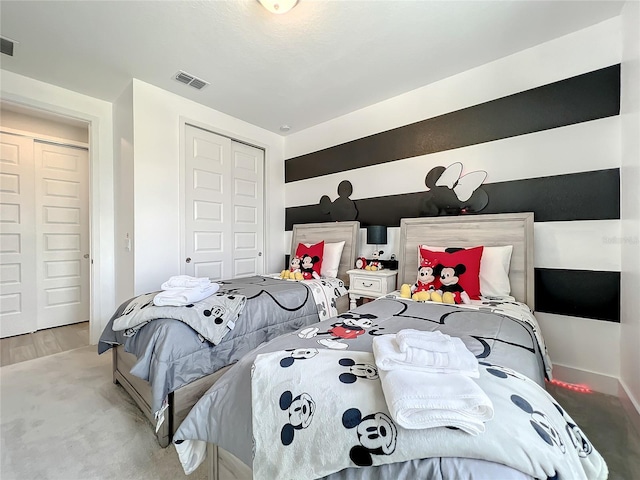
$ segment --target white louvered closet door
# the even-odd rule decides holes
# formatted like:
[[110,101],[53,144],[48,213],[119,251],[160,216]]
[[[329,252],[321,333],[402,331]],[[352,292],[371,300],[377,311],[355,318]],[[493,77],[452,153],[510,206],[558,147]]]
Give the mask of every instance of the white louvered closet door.
[[185,132],[184,205],[184,254],[183,273],[198,277],[210,277],[213,281],[262,273],[264,269],[263,244],[263,211],[264,207],[263,192],[264,152],[260,149],[242,144],[211,132],[187,125]]

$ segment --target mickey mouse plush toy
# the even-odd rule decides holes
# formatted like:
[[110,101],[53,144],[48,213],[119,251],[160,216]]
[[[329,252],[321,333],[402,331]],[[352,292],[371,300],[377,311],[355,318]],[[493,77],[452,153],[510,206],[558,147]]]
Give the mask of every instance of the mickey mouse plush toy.
[[379,251],[374,251],[372,254],[372,261],[367,264],[364,268],[367,270],[375,271],[380,270],[384,267],[383,266],[380,260],[381,255],[385,252],[381,250]]
[[312,256],[305,254],[302,258],[300,263],[302,275],[304,280],[309,280],[313,278],[319,279],[320,275],[312,268],[320,260],[318,256]]
[[467,304],[471,303],[469,295],[465,292],[463,288],[459,283],[459,277],[466,272],[466,268],[464,264],[459,264],[454,267],[447,267],[440,264],[436,266],[434,271],[440,278],[441,285],[439,290],[442,292],[442,301],[445,303],[463,303]]

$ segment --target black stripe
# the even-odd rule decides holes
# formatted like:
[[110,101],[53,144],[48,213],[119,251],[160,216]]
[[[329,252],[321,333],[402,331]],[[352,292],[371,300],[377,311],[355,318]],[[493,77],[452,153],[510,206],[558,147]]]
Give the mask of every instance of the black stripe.
[[[489,204],[480,214],[534,212],[536,222],[584,220],[607,220],[620,218],[620,174],[619,169],[602,170],[487,184],[483,185],[483,189],[489,194]],[[420,216],[421,201],[426,192],[418,192],[355,200],[358,213],[357,219],[364,226],[371,224],[393,226],[400,226],[400,218],[414,218]],[[322,213],[319,204],[285,208],[286,230],[292,230],[294,224],[300,224],[331,221],[330,215]]]
[[285,162],[285,183],[393,161],[502,139],[617,115],[620,110],[620,65],[618,64],[481,104],[362,138],[290,159]]
[[552,269],[536,268],[535,273],[535,303],[536,311],[564,315],[602,320],[613,322],[620,322],[620,272],[600,271]]

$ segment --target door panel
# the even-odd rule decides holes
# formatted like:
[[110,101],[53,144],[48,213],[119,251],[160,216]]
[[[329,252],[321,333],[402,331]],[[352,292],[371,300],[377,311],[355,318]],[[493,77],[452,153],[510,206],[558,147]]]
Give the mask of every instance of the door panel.
[[191,260],[185,261],[185,274],[200,277],[209,277],[216,281],[230,276],[231,251],[225,243],[232,231],[230,189],[225,187],[224,183],[231,173],[230,150],[230,139],[191,127],[186,128],[185,175],[185,256]]
[[38,301],[38,329],[50,328],[89,320],[89,279],[90,269],[89,246],[88,179],[88,152],[84,149],[45,143],[36,141],[34,145],[34,155],[36,167],[36,226],[37,275],[40,295]]
[[1,133],[0,139],[0,337],[7,337],[35,331],[37,327],[36,251],[34,239],[36,234],[34,198],[34,173],[33,140],[26,137]]
[[264,257],[262,253],[264,238],[264,226],[263,222],[264,212],[263,186],[264,164],[264,150],[238,143],[233,141],[232,145],[233,167],[232,186],[233,190],[234,218],[235,222],[234,226],[233,247],[234,272],[235,277],[249,276],[264,273]]
[[185,260],[183,273],[200,277],[205,276],[215,280],[263,273],[264,268],[263,247],[263,186],[264,152],[260,149],[235,142],[228,138],[187,125],[185,132],[185,177],[184,190]]

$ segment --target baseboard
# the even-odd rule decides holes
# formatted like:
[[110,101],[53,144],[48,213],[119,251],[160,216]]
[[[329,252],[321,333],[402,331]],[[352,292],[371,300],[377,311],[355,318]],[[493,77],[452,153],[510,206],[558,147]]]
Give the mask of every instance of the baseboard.
[[634,426],[639,436],[640,434],[640,406],[630,394],[624,382],[620,381],[619,384],[619,391],[618,396],[625,411],[631,422]]
[[619,392],[619,379],[611,376],[583,370],[553,363],[553,379],[568,383],[586,386],[592,390],[614,396],[618,396]]
[[588,387],[594,391],[618,397],[631,423],[640,435],[640,406],[636,400],[630,395],[628,389],[622,381],[615,377],[582,370],[562,365],[553,364],[553,373],[554,379],[564,382]]

